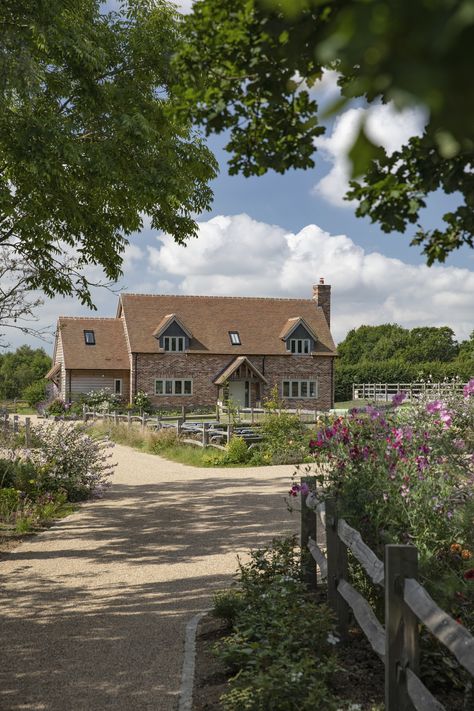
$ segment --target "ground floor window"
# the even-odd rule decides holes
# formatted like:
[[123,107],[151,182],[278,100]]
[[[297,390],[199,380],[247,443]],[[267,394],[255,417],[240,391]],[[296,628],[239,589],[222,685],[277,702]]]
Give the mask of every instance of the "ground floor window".
[[294,398],[296,399],[317,398],[318,396],[317,380],[284,380],[283,383],[282,394],[283,398]]
[[122,395],[123,390],[122,383],[123,383],[122,379],[115,379],[114,382],[114,393],[117,395]]
[[186,395],[192,395],[192,379],[155,379],[155,394],[160,396],[173,395],[179,396]]

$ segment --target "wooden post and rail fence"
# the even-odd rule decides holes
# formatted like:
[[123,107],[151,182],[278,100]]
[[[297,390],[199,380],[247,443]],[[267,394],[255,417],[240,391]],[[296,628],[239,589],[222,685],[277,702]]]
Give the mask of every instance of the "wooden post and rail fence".
[[461,393],[463,388],[463,383],[460,381],[450,381],[434,383],[429,382],[393,383],[353,383],[352,388],[352,400],[369,400],[383,402],[391,402],[394,396],[402,392],[405,394],[405,400],[408,402],[415,401],[426,396],[438,398],[454,393]]
[[19,434],[23,432],[25,439],[25,445],[27,449],[31,446],[31,418],[26,416],[23,422],[18,415],[13,415],[11,418],[8,412],[3,412],[1,415],[1,426],[4,433],[10,432],[14,434]]
[[[449,711],[431,693],[419,678],[419,623],[423,624],[454,656],[462,667],[474,677],[474,637],[435,603],[423,586],[417,581],[418,569],[418,550],[412,545],[386,545],[384,562],[365,544],[359,532],[338,516],[337,503],[333,498],[317,504],[314,494],[301,494],[301,538],[303,573],[309,588],[315,590],[318,583],[316,565],[319,570],[319,579],[327,581],[328,604],[334,611],[341,640],[347,637],[351,612],[373,649],[385,665],[385,711]],[[385,626],[380,623],[369,603],[348,581],[348,548],[374,584],[384,588]],[[326,554],[317,544],[317,517],[318,513],[326,531]],[[465,692],[469,697],[467,709],[474,708],[472,686]],[[302,479],[313,489],[316,481],[308,477]]]

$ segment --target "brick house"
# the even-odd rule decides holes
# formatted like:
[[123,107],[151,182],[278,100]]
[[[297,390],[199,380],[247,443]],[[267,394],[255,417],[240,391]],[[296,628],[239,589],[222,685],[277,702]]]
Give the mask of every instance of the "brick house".
[[229,397],[241,407],[258,407],[276,386],[284,402],[291,408],[327,409],[333,406],[335,345],[330,332],[330,286],[321,281],[313,287],[312,299],[298,299],[121,294],[115,318],[91,318],[59,317],[52,367],[46,377],[53,383],[53,392],[68,402],[81,394],[105,387],[131,401],[137,391],[146,391],[155,406],[212,405]]

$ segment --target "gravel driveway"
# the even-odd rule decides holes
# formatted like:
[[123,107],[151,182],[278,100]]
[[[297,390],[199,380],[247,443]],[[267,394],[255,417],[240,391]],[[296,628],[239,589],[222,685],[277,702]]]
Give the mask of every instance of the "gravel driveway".
[[197,612],[209,607],[213,591],[229,584],[236,567],[236,554],[270,541],[273,536],[298,531],[299,515],[288,513],[283,501],[293,466],[234,469],[196,469],[117,445],[114,449],[117,464],[112,487],[103,500],[83,505],[79,511],[16,549],[0,565],[0,710],[101,711],[108,709],[170,711],[177,709],[186,622]]

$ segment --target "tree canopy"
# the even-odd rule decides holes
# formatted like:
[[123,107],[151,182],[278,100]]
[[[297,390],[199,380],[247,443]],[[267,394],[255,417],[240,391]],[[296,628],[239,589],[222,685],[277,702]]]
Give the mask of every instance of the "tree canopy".
[[23,345],[13,352],[8,352],[0,355],[0,395],[2,399],[10,399],[20,397],[26,387],[42,379],[51,366],[51,359],[42,348],[37,349],[33,349],[27,345]]
[[75,293],[83,303],[91,305],[90,280],[84,270],[89,265],[101,267],[106,279],[115,282],[120,275],[121,262],[128,235],[142,228],[145,220],[154,228],[168,232],[179,243],[196,234],[195,214],[209,208],[212,196],[208,183],[216,175],[216,163],[212,155],[193,132],[186,120],[176,118],[173,89],[175,78],[169,62],[179,38],[177,11],[164,0],[132,0],[118,13],[101,14],[100,0],[3,0],[0,11],[0,244],[22,258],[31,271],[28,286],[42,289],[47,295]]
[[412,244],[422,245],[428,263],[445,260],[450,252],[464,244],[474,247],[474,86],[466,78],[466,68],[471,65],[474,36],[474,17],[471,0],[424,0],[408,3],[386,0],[196,0],[192,14],[184,19],[185,40],[175,62],[181,78],[182,105],[209,133],[229,130],[230,172],[256,176],[272,169],[282,173],[290,168],[308,168],[314,165],[314,138],[324,131],[311,89],[320,81],[324,68],[337,69],[343,98],[332,109],[338,112],[353,98],[362,97],[368,101],[393,101],[398,108],[423,105],[430,113],[424,136],[411,139],[404,148],[390,156],[367,137],[363,120],[355,143],[349,153],[353,166],[353,177],[362,176],[363,180],[353,182],[348,197],[358,199],[357,215],[367,215],[385,231],[404,231],[408,225],[417,223],[427,195],[440,188],[448,193],[459,192],[465,203],[444,217],[443,229],[427,230],[419,226]]
[[467,381],[474,374],[474,333],[465,341],[458,343],[452,330],[449,326],[435,327],[417,327],[410,330],[395,324],[385,324],[377,326],[364,325],[349,331],[346,337],[338,346],[339,357],[336,363],[336,400],[351,400],[353,383],[408,383],[416,381],[431,379],[436,382],[457,377]]

